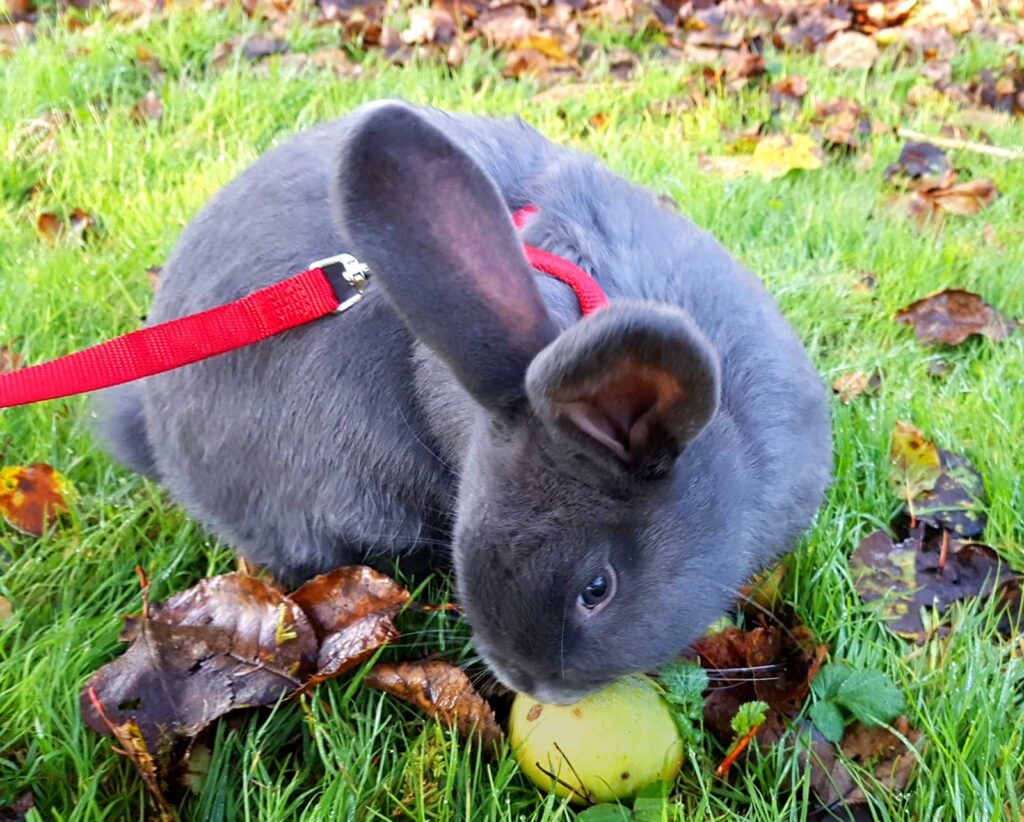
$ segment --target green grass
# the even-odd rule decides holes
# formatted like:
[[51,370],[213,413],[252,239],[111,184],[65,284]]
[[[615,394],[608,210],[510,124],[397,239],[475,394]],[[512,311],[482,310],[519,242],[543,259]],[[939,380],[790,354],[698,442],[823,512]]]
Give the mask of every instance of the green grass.
[[[431,63],[395,69],[369,56],[358,80],[239,61],[220,73],[208,67],[212,47],[250,24],[233,15],[172,16],[135,31],[100,22],[89,35],[56,27],[0,64],[0,337],[34,363],[135,328],[150,299],[145,268],[163,262],[183,226],[210,195],[268,147],[302,128],[376,97],[393,95],[471,112],[520,113],[553,138],[589,150],[625,176],[671,196],[765,280],[809,346],[825,380],[852,369],[883,371],[879,395],[834,408],[837,479],[815,527],[788,562],[785,597],[839,660],[886,671],[906,693],[909,717],[930,742],[914,781],[906,794],[879,797],[872,810],[877,819],[1011,819],[1024,804],[1024,649],[999,642],[986,607],[956,608],[954,632],[920,650],[891,637],[853,591],[845,559],[863,535],[889,521],[898,505],[887,484],[888,436],[895,418],[913,421],[942,446],[967,455],[983,473],[989,500],[987,540],[1019,569],[1024,568],[1024,332],[997,346],[983,339],[941,353],[924,349],[890,317],[897,308],[930,291],[958,284],[979,291],[1011,317],[1024,315],[1024,166],[964,152],[952,156],[968,177],[992,177],[1003,196],[980,216],[949,218],[940,230],[918,230],[889,199],[882,171],[900,150],[894,134],[874,138],[870,171],[834,157],[825,169],[767,183],[753,177],[729,184],[700,175],[696,155],[723,151],[723,128],[737,130],[768,116],[767,94],[753,89],[669,118],[650,113],[652,103],[681,95],[687,68],[645,63],[629,88],[611,90],[603,82],[562,104],[531,104],[535,85],[499,79],[493,57],[476,51],[456,74]],[[72,399],[0,412],[0,465],[47,461],[71,478],[81,495],[71,519],[55,534],[37,541],[0,526],[0,594],[12,602],[15,616],[0,624],[0,806],[31,787],[42,819],[144,819],[145,794],[130,765],[79,720],[78,694],[89,674],[118,653],[119,616],[139,607],[134,567],[146,567],[156,600],[233,566],[232,556],[175,508],[158,488],[113,466],[90,439],[88,400]],[[212,734],[213,761],[203,790],[180,806],[187,819],[571,819],[574,811],[532,789],[509,758],[490,763],[409,708],[346,680],[325,684],[304,702],[224,719]],[[796,763],[779,750],[745,760],[729,785],[709,774],[720,752],[709,745],[693,753],[675,792],[680,819],[805,819],[808,787]],[[934,99],[910,108],[905,97],[919,79],[913,62],[888,60],[873,73],[825,71],[815,58],[771,54],[774,71],[806,74],[812,88],[801,112],[782,115],[785,128],[805,132],[815,104],[840,94],[863,102],[875,118],[932,133],[963,117],[953,105]],[[436,650],[459,659],[470,655],[466,630],[439,615],[417,624],[399,651],[408,657]],[[78,207],[96,215],[101,229],[84,243],[44,243],[34,229],[38,212]],[[157,124],[133,123],[128,110],[153,82],[132,60],[137,45],[149,49],[164,66],[165,117]],[[1008,53],[987,42],[966,40],[954,61],[955,79],[1002,62]],[[70,113],[49,151],[35,151],[26,126],[52,109]],[[985,127],[997,145],[1021,144],[1021,120]],[[330,41],[329,30],[295,30],[289,36],[296,49]],[[927,376],[927,365],[940,354],[952,368],[943,380]],[[865,270],[877,275],[878,289],[863,295],[852,288]],[[985,244],[984,224],[991,223],[1005,248]],[[587,126],[589,115],[607,113],[604,129]],[[447,595],[443,580],[432,581],[435,596]]]

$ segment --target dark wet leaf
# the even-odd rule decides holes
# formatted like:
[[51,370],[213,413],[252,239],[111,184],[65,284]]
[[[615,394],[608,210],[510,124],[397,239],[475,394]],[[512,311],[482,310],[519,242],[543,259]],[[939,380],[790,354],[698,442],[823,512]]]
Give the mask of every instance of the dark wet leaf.
[[378,648],[393,641],[400,635],[392,620],[409,599],[410,593],[392,579],[365,566],[347,566],[310,580],[292,594],[290,599],[308,615],[320,642],[316,672],[309,681],[311,685],[342,673],[363,662]]
[[254,34],[246,39],[242,45],[242,54],[250,60],[259,60],[275,54],[282,54],[290,51],[290,46],[280,38],[262,34]]
[[150,751],[163,751],[180,740],[195,736],[213,720],[234,708],[270,704],[295,691],[315,665],[317,649],[313,628],[303,611],[279,592],[254,577],[233,573],[207,579],[153,608],[148,616],[127,619],[122,639],[132,643],[124,654],[99,670],[88,682],[82,700],[83,716],[92,729],[105,733],[108,729],[87,694],[93,688],[110,721],[119,726],[134,719]]
[[10,466],[0,469],[0,515],[14,528],[29,535],[40,536],[64,513],[68,511],[68,500],[74,493],[72,486],[61,474],[45,463],[37,463],[27,466]]
[[877,531],[864,539],[850,558],[850,569],[856,589],[865,603],[878,603],[879,613],[892,633],[923,643],[928,635],[921,617],[921,610],[934,608],[942,614],[952,603],[974,597],[989,597],[1002,585],[1013,579],[1013,575],[992,549],[986,546],[950,540],[945,565],[940,567],[942,536],[933,537],[923,544],[920,536],[914,534],[898,544],[884,531]]
[[478,741],[488,753],[496,753],[504,736],[496,722],[493,711],[484,699],[476,692],[465,673],[457,667],[443,660],[430,659],[416,662],[379,663],[365,676],[364,685],[384,691],[408,702],[447,725],[456,727],[462,737]]
[[944,450],[938,449],[941,472],[933,488],[923,492],[914,499],[914,512],[918,520],[934,528],[947,530],[960,539],[971,539],[981,537],[987,521],[985,512],[986,502],[982,477],[966,458]]
[[25,791],[9,805],[0,808],[0,822],[25,822],[28,813],[35,808],[34,799],[34,794],[30,791]]
[[901,172],[913,179],[929,176],[938,176],[949,170],[950,166],[944,150],[927,142],[908,142],[902,148],[897,162],[887,167],[885,174],[886,180]]
[[899,310],[895,316],[896,321],[913,327],[918,341],[927,345],[937,344],[958,345],[973,335],[984,335],[997,342],[1004,340],[1018,324],[1008,320],[978,294],[957,288],[935,292]]

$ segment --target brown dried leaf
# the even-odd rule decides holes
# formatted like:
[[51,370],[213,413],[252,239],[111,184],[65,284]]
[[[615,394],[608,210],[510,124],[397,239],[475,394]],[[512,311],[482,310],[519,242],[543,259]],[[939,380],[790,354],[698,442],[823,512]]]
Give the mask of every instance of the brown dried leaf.
[[182,739],[193,737],[220,715],[235,708],[269,704],[299,688],[316,661],[316,638],[310,621],[296,604],[255,577],[234,573],[210,578],[152,608],[149,616],[128,619],[121,638],[132,643],[124,654],[99,670],[88,682],[82,700],[83,715],[89,726],[102,733],[108,729],[87,694],[93,688],[107,715],[116,725],[135,719],[150,751],[163,751]]
[[308,615],[320,641],[316,674],[310,680],[310,684],[315,684],[339,674],[365,661],[378,648],[396,639],[399,633],[393,622],[394,616],[409,600],[411,594],[391,578],[365,566],[347,566],[310,580],[292,594],[290,599]]
[[162,98],[153,90],[149,90],[135,105],[132,110],[132,118],[138,122],[144,122],[148,120],[159,120],[162,116],[164,108]]
[[[843,757],[837,756],[837,748],[812,728],[810,735],[803,734],[796,744],[797,754],[801,762],[810,772],[812,789],[821,805],[833,811],[832,818],[848,818],[838,814],[839,809],[847,809],[868,802],[867,797],[849,767],[852,762],[869,771],[882,789],[891,792],[901,791],[906,788],[914,767],[924,747],[921,733],[910,726],[906,717],[898,717],[891,725],[900,736],[885,727],[876,726],[868,727],[856,721],[848,727],[840,744]],[[911,743],[909,749],[900,737]]]
[[0,623],[10,618],[13,614],[13,607],[8,599],[0,595]]
[[746,632],[734,626],[703,637],[692,644],[701,664],[708,672],[711,684],[704,703],[704,725],[721,740],[728,743],[733,737],[731,721],[742,703],[761,699],[769,705],[769,727],[778,725],[780,716],[794,717],[800,710],[810,688],[810,682],[824,658],[827,646],[817,645],[807,626],[799,625],[790,612],[775,616],[778,623],[763,625]]
[[773,107],[779,107],[783,102],[798,106],[809,90],[807,79],[799,75],[790,75],[772,84],[769,88],[770,101]]
[[879,54],[879,47],[873,38],[857,32],[847,31],[838,34],[825,46],[822,56],[824,64],[829,68],[860,70],[871,68]]
[[447,661],[430,659],[416,662],[379,663],[369,672],[364,680],[365,685],[388,693],[410,703],[449,726],[457,727],[461,737],[478,741],[489,754],[496,753],[503,739],[503,734],[495,719],[493,711],[487,703],[474,689],[465,673]]
[[10,466],[0,469],[0,513],[11,526],[24,533],[35,536],[42,536],[46,529],[55,523],[61,514],[68,511],[68,499],[73,496],[73,488],[61,474],[45,463],[36,463],[28,466]]
[[12,372],[21,369],[24,365],[24,359],[22,355],[11,347],[0,344],[0,374]]
[[855,371],[837,376],[832,385],[833,392],[837,394],[842,404],[848,404],[856,397],[866,393],[873,393],[881,384],[881,376],[876,371],[870,374],[860,371]]
[[896,321],[913,327],[918,341],[926,345],[942,343],[949,345],[958,345],[973,335],[984,335],[996,342],[1006,339],[1014,330],[1016,323],[1008,320],[976,293],[957,288],[943,290],[926,296],[899,310],[895,316]]
[[484,11],[475,22],[475,30],[482,34],[489,44],[496,48],[511,48],[539,30],[539,23],[528,16],[525,8],[519,5],[509,4]]
[[1013,576],[992,549],[982,545],[951,540],[945,566],[941,567],[941,536],[923,542],[918,532],[898,544],[884,531],[877,531],[865,538],[850,558],[850,568],[855,587],[864,603],[879,602],[880,613],[890,631],[899,636],[921,642],[927,641],[928,635],[921,618],[921,609],[935,608],[942,614],[952,603],[973,597],[990,597],[1004,584],[1012,580]]
[[456,27],[454,16],[447,9],[436,7],[414,7],[409,10],[409,25],[401,34],[402,41],[408,45],[439,44],[447,45],[455,39]]
[[50,212],[40,213],[37,219],[37,230],[41,237],[51,245],[55,245],[63,230],[63,223],[57,214]]

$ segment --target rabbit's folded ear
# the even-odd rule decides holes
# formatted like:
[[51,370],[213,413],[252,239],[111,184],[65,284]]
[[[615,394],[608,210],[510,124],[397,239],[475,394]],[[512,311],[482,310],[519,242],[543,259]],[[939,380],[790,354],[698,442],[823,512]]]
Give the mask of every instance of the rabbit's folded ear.
[[556,437],[563,438],[601,462],[621,466],[634,476],[653,479],[666,473],[687,444],[713,418],[719,403],[719,361],[715,349],[684,311],[666,306],[639,302],[616,302],[577,323],[539,354],[529,368],[526,380],[528,395],[533,408]]
[[524,376],[531,359],[558,334],[546,310],[505,205],[494,183],[465,152],[416,110],[400,102],[389,102],[365,108],[342,146],[335,201],[343,235],[355,255],[370,266],[373,275],[412,332],[448,364],[464,387],[482,404],[497,411],[524,403]]

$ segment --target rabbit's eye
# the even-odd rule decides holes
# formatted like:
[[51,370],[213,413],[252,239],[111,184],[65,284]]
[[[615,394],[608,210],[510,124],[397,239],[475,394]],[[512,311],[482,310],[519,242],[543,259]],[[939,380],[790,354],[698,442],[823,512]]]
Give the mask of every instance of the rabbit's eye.
[[614,572],[609,568],[591,580],[577,598],[577,604],[588,611],[593,610],[608,600],[614,592],[615,582]]

